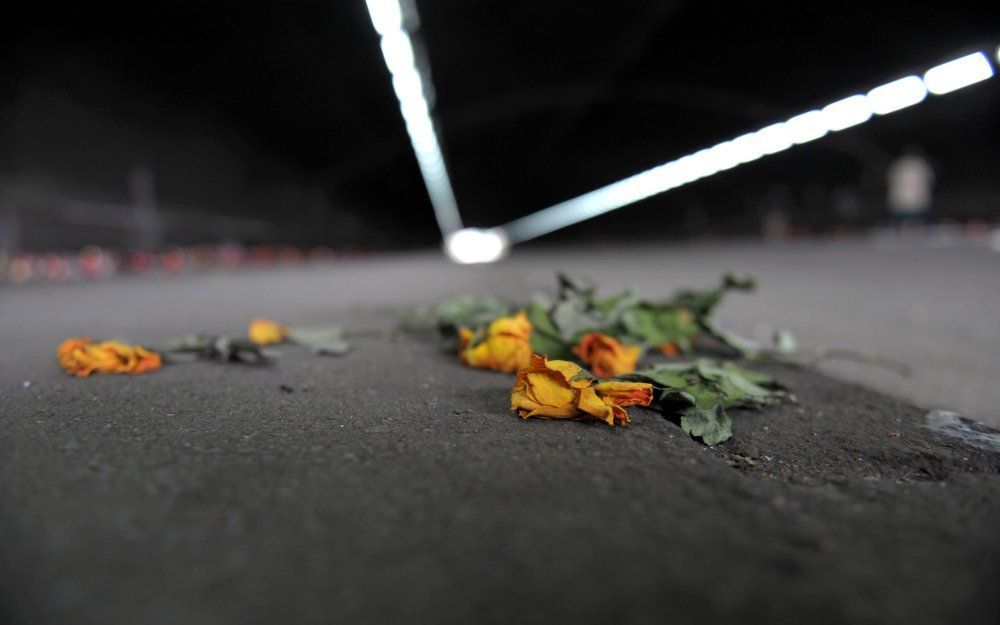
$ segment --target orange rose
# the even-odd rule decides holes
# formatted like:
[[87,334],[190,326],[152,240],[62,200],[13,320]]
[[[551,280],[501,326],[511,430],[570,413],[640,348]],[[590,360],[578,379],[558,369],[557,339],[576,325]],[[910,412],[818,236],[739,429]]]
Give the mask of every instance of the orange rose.
[[469,328],[462,328],[459,333],[460,347],[459,358],[463,364],[474,367],[492,369],[504,372],[514,372],[528,364],[532,354],[530,341],[533,327],[522,310],[516,315],[501,317],[490,323],[485,336],[481,341],[472,344],[474,334]]
[[593,371],[598,377],[612,377],[634,371],[641,351],[638,346],[625,345],[611,337],[599,332],[591,332],[584,336],[578,346],[572,349]]
[[289,332],[288,327],[267,319],[260,318],[256,318],[251,321],[248,330],[248,337],[254,344],[263,345],[285,342]]
[[647,383],[625,382],[610,382],[598,383],[590,374],[574,363],[558,360],[549,361],[545,356],[532,355],[528,365],[518,371],[516,381],[511,393],[511,410],[517,410],[521,418],[535,417],[553,419],[601,420],[609,425],[629,423],[629,416],[623,407],[633,405],[649,405],[653,396],[652,385]]
[[661,352],[664,356],[671,357],[676,357],[679,353],[679,347],[674,343],[664,343],[659,346]]
[[69,373],[78,377],[86,377],[94,373],[119,373],[138,374],[160,369],[162,362],[161,355],[147,350],[140,345],[129,345],[113,341],[95,343],[88,337],[66,339],[59,347],[57,353],[58,362]]

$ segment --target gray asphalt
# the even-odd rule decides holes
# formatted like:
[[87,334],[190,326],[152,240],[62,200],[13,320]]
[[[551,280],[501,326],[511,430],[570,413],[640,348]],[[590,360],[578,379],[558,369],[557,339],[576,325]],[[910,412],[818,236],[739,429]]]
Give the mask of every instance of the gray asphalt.
[[[5,289],[0,294],[0,389],[0,621],[22,623],[627,622],[995,623],[1000,611],[993,589],[1000,573],[1000,457],[923,429],[924,409],[943,406],[996,422],[1000,257],[984,249],[882,249],[858,245],[770,248],[751,246],[529,249],[494,267],[454,267],[427,253],[293,269]],[[523,422],[506,410],[510,376],[462,368],[425,339],[388,334],[404,307],[467,291],[522,296],[551,287],[555,269],[588,274],[608,287],[634,285],[651,297],[679,286],[710,284],[727,268],[757,274],[761,292],[730,298],[720,316],[731,328],[763,336],[776,326],[789,326],[805,345],[863,349],[910,363],[917,372],[909,379],[860,365],[837,365],[829,371],[889,395],[809,372],[773,368],[800,401],[735,416],[734,439],[714,449],[704,448],[653,412],[636,410],[632,426],[610,430],[595,423]],[[289,346],[273,368],[181,364],[142,377],[69,378],[54,365],[54,348],[67,335],[153,339],[196,330],[240,334],[253,316],[269,316],[291,324],[342,323],[356,334],[354,352],[344,358],[318,358]]]

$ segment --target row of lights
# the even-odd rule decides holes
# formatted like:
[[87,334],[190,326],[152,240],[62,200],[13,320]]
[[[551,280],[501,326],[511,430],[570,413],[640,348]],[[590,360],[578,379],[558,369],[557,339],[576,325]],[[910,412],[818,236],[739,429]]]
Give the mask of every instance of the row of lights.
[[[922,76],[910,75],[877,87],[864,94],[853,95],[830,104],[691,154],[492,229],[467,229],[456,232],[446,238],[447,251],[452,259],[461,263],[484,263],[499,260],[511,245],[529,240],[689,183],[758,159],[860,124],[877,115],[885,115],[922,102],[929,94],[942,95],[990,78],[995,72],[984,52],[976,52],[929,69]],[[1000,48],[997,53],[1000,62]]]
[[411,38],[405,27],[405,18],[407,14],[398,0],[365,0],[372,23],[380,38],[380,47],[387,67],[391,75],[392,86],[399,103],[402,116],[440,229],[446,235],[463,228],[452,187],[431,115],[431,108],[427,93],[427,86],[418,66],[417,58]]

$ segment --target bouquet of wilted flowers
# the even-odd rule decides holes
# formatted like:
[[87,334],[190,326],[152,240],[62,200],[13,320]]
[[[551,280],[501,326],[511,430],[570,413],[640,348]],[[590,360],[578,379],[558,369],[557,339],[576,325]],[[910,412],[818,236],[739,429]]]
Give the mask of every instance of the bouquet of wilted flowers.
[[750,343],[720,329],[711,316],[727,290],[753,290],[754,281],[726,274],[716,288],[699,291],[684,290],[663,301],[644,301],[630,291],[599,299],[595,288],[560,275],[557,297],[538,296],[525,305],[493,297],[480,299],[465,295],[447,301],[434,308],[419,310],[407,322],[408,327],[433,325],[464,365],[518,374],[511,395],[511,405],[522,417],[596,419],[612,424],[629,422],[624,406],[648,405],[677,420],[684,430],[712,446],[731,437],[731,422],[727,408],[758,406],[789,397],[771,377],[739,367],[733,362],[717,362],[704,357],[684,362],[663,362],[642,368],[638,364],[649,356],[674,358],[691,354],[704,343],[713,343],[741,357],[753,357],[758,351]]

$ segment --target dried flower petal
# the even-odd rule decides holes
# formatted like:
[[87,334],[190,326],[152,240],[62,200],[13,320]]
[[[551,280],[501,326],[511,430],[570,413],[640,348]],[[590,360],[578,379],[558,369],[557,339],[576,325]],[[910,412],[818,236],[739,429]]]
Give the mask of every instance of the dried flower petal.
[[467,328],[461,328],[459,332],[460,347],[459,358],[462,363],[472,367],[485,368],[506,372],[514,372],[528,364],[532,351],[530,341],[533,328],[522,310],[519,314],[498,318],[491,322],[482,341],[474,342],[474,332]]
[[626,345],[607,335],[595,331],[585,335],[573,350],[593,371],[598,377],[612,377],[634,371],[641,352],[640,347]]
[[253,343],[260,345],[265,345],[284,342],[288,336],[289,328],[276,322],[262,318],[255,318],[250,323],[248,329],[248,336]]
[[611,425],[628,423],[629,417],[623,407],[633,405],[648,405],[652,399],[652,385],[647,383],[627,382],[609,382],[599,383],[577,364],[571,362],[556,360],[549,361],[545,356],[532,355],[527,366],[518,371],[516,381],[511,393],[511,410],[517,410],[522,418],[531,417],[561,419],[600,420]]
[[162,364],[161,355],[147,350],[140,345],[130,345],[114,341],[95,343],[90,337],[69,338],[61,344],[57,351],[58,362],[67,372],[78,377],[86,377],[94,373],[119,373],[138,374],[158,370]]

